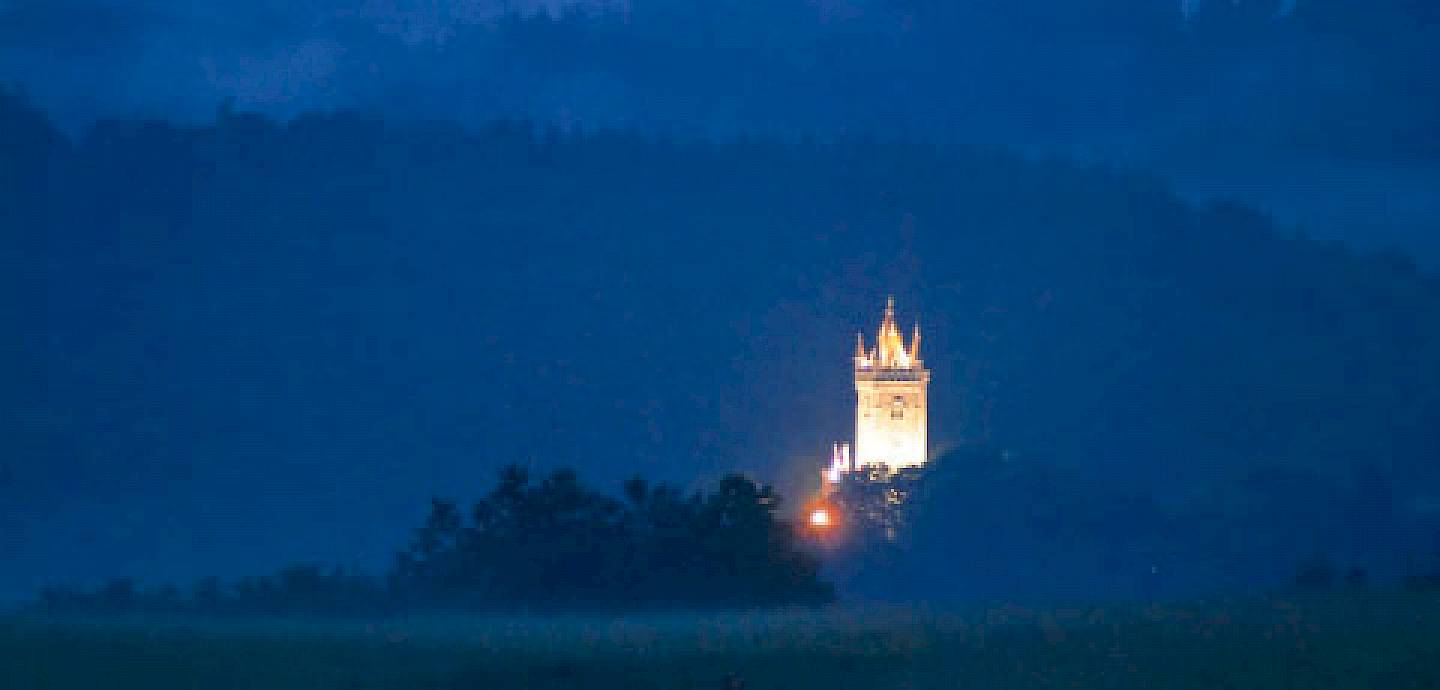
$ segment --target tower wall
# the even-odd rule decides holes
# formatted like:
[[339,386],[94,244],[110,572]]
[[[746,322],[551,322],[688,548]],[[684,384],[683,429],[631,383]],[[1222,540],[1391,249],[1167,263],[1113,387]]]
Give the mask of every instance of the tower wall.
[[857,371],[856,380],[857,400],[855,466],[884,464],[894,469],[923,466],[927,457],[928,404],[927,399],[928,370],[916,370],[889,373]]

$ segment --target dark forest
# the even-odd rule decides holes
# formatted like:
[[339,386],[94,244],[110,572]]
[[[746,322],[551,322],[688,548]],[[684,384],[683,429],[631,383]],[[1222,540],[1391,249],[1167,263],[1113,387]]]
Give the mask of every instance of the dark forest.
[[[1239,203],[1187,204],[1146,173],[956,146],[938,148],[893,138],[841,137],[794,142],[748,137],[721,143],[500,121],[472,131],[443,123],[397,125],[350,112],[308,114],[286,123],[222,108],[212,126],[112,119],[69,138],[11,91],[0,106],[7,255],[20,270],[6,272],[7,406],[27,412],[6,417],[5,488],[25,510],[10,514],[6,548],[60,564],[77,539],[104,555],[143,545],[149,555],[111,574],[192,577],[256,572],[254,563],[310,560],[376,567],[400,543],[424,496],[472,496],[503,463],[574,466],[586,477],[641,475],[683,484],[733,466],[776,481],[792,496],[808,492],[817,451],[844,430],[848,336],[889,290],[923,307],[936,377],[935,437],[945,448],[980,444],[1017,457],[1032,472],[1069,477],[1060,509],[1126,526],[1129,501],[1086,501],[1086,496],[1140,496],[1169,520],[1196,527],[1172,549],[1214,560],[1175,579],[1192,584],[1273,582],[1315,552],[1395,578],[1428,562],[1433,548],[1440,421],[1440,294],[1436,280],[1399,253],[1364,254],[1305,235]],[[218,556],[176,562],[175,549],[225,535],[243,521],[243,565]],[[82,498],[59,487],[75,476],[94,488]],[[1205,531],[1234,535],[1222,549]]]

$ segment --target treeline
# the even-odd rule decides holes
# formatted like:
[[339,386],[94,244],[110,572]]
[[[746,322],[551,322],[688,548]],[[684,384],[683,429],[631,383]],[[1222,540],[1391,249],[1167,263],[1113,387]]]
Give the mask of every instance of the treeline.
[[892,542],[871,534],[859,535],[834,575],[848,593],[873,597],[897,592],[923,599],[1002,600],[1021,598],[1087,599],[1099,597],[1176,598],[1209,593],[1292,588],[1311,592],[1372,586],[1434,592],[1440,585],[1440,517],[1405,511],[1391,480],[1373,469],[1345,487],[1302,472],[1265,467],[1239,482],[1207,488],[1194,501],[1167,501],[1118,479],[1100,478],[1042,456],[978,445],[959,448],[932,461],[911,494],[902,539]]
[[[603,125],[632,123],[653,131],[908,131],[936,138],[1082,148],[1118,140],[1165,156],[1179,146],[1200,161],[1216,145],[1262,151],[1262,156],[1293,150],[1407,162],[1437,159],[1440,143],[1431,126],[1440,112],[1440,83],[1430,66],[1440,60],[1440,12],[1430,0],[1015,0],[1008,2],[958,2],[942,0],[854,0],[847,2],[709,0],[695,3],[645,0],[622,3],[573,2],[567,13],[485,19],[436,9],[415,23],[363,13],[281,12],[273,21],[294,21],[278,45],[273,28],[258,36],[242,22],[157,27],[143,10],[108,9],[136,31],[195,31],[248,56],[314,44],[334,45],[314,74],[286,74],[296,93],[269,105],[287,111],[297,103],[384,108],[388,115],[424,119],[465,119],[468,125],[517,114]],[[133,89],[134,70],[158,66],[98,50],[83,57],[61,52],[55,62],[75,65],[75,103],[89,104],[111,93],[113,111],[176,102]],[[12,25],[68,25],[84,14],[68,3],[42,3],[14,11]],[[232,77],[222,50],[210,72],[172,65],[181,93],[214,94],[217,78]],[[58,50],[45,32],[0,30],[21,55]],[[63,85],[36,83],[36,92],[67,92]],[[184,103],[191,114],[208,110],[211,104]]]
[[53,587],[43,591],[33,607],[51,614],[157,613],[354,615],[416,611],[612,610],[758,607],[823,604],[835,598],[832,587],[818,576],[818,560],[798,547],[793,526],[775,515],[781,499],[775,491],[736,474],[722,478],[713,492],[685,495],[674,487],[637,478],[625,482],[623,501],[583,486],[572,471],[560,470],[534,482],[523,468],[506,467],[492,493],[465,509],[450,501],[433,500],[429,516],[384,578],[344,569],[305,564],[288,567],[272,576],[248,577],[227,584],[214,577],[202,579],[186,591],[174,586],[141,588],[130,578],[113,579],[98,588]]
[[[403,498],[481,482],[492,469],[473,461],[476,446],[498,457],[581,458],[596,473],[680,479],[763,457],[789,494],[813,485],[814,453],[851,433],[853,389],[844,365],[857,328],[871,328],[887,293],[895,293],[904,319],[921,318],[932,379],[931,431],[938,445],[980,441],[1049,460],[1069,477],[1056,490],[1072,499],[1102,483],[1203,519],[1223,534],[1262,534],[1241,525],[1295,521],[1373,486],[1399,519],[1430,519],[1440,487],[1440,280],[1401,254],[1368,255],[1302,235],[1241,204],[1188,205],[1153,176],[1061,161],[858,136],[790,142],[762,139],[665,141],[629,131],[567,130],[505,121],[472,130],[442,123],[402,124],[354,113],[311,113],[287,123],[226,109],[204,127],[120,119],[68,138],[14,93],[0,95],[0,250],[13,271],[0,271],[0,402],[25,414],[0,416],[5,499],[27,523],[6,527],[34,562],[69,571],[151,550],[183,559],[184,545],[224,533],[237,553],[295,553],[314,544],[373,563],[402,535],[372,536],[409,520]],[[1416,549],[1397,539],[1357,541],[1369,561]],[[1373,518],[1359,509],[1334,516],[1356,524]],[[94,543],[81,562],[70,543]],[[1231,501],[1252,485],[1262,498]],[[112,513],[87,521],[98,504]]]
[[[394,109],[448,118],[453,111],[505,113],[478,96],[500,90],[514,100],[506,105],[543,118],[564,117],[591,123],[631,122],[667,131],[679,127],[714,132],[906,131],[941,140],[1000,142],[1018,148],[1103,147],[1117,139],[1164,156],[1182,152],[1200,162],[1215,147],[1248,151],[1254,158],[1302,152],[1409,163],[1440,158],[1440,141],[1430,125],[1440,114],[1440,80],[1429,66],[1440,62],[1440,12],[1430,0],[1019,0],[1007,2],[958,2],[943,0],[870,0],[833,4],[793,0],[763,3],[720,0],[705,3],[633,2],[625,13],[575,10],[561,16],[512,17],[493,26],[457,26],[433,54],[382,48],[381,73],[359,56],[332,78],[359,84],[387,83],[413,98]],[[439,74],[434,83],[465,85],[439,100],[405,74]]]
[[723,478],[713,493],[685,495],[671,486],[634,479],[624,485],[625,501],[615,500],[583,487],[571,471],[556,472],[536,484],[518,467],[505,470],[495,491],[472,507],[467,518],[455,504],[437,501],[426,524],[417,531],[409,549],[399,557],[393,581],[402,596],[410,600],[462,606],[523,605],[545,607],[566,607],[599,604],[626,606],[734,606],[824,603],[833,593],[818,577],[818,560],[798,550],[792,525],[775,517],[781,498],[772,490],[736,474]]

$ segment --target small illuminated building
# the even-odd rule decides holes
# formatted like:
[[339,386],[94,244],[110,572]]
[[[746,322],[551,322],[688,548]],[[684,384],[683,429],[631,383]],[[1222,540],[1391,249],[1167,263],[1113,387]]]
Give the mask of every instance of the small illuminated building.
[[910,343],[907,348],[895,319],[894,302],[892,297],[887,303],[874,348],[866,350],[863,334],[857,334],[857,347],[854,359],[854,376],[857,395],[854,467],[885,467],[892,471],[923,467],[927,458],[927,391],[930,375],[919,358],[920,332],[918,322],[914,327]]
[[821,472],[827,499],[841,507],[850,525],[876,530],[886,538],[894,539],[904,524],[903,506],[919,479],[928,457],[928,388],[930,373],[920,358],[920,331],[917,323],[907,346],[896,319],[893,297],[887,303],[873,347],[867,349],[863,333],[858,335],[854,363],[856,413],[854,453],[849,443],[834,444],[830,464]]

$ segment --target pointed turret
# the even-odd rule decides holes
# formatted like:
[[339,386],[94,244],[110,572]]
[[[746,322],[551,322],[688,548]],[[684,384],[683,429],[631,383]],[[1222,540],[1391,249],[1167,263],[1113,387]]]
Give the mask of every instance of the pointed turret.
[[887,301],[887,305],[877,335],[877,350],[876,357],[878,366],[894,366],[906,359],[903,340],[895,320],[894,299],[892,295]]
[[872,351],[870,359],[874,366],[893,368],[909,368],[915,366],[918,361],[919,329],[917,324],[908,349],[905,340],[898,326],[895,315],[894,297],[888,299],[877,335],[876,349]]
[[[924,466],[927,458],[928,410],[926,397],[930,374],[919,359],[921,335],[917,321],[908,340],[898,326],[894,297],[887,300],[874,345],[867,351],[863,336],[857,338],[855,378],[857,396],[856,419],[856,445],[851,468],[878,467],[884,472]],[[843,463],[832,462],[832,467]]]

